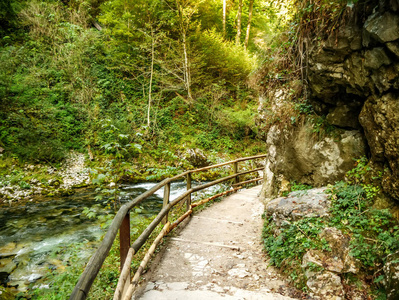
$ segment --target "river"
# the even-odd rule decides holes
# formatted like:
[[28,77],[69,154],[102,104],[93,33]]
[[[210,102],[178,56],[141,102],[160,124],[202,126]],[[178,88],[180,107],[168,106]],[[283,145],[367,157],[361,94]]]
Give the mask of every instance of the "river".
[[[81,189],[71,196],[56,198],[46,201],[29,202],[14,207],[4,208],[0,211],[0,284],[15,288],[20,291],[26,290],[28,286],[41,278],[48,272],[57,268],[63,268],[63,264],[69,251],[64,250],[80,242],[85,244],[85,251],[79,251],[80,259],[87,259],[91,256],[105,231],[101,226],[98,218],[89,218],[83,213],[83,209],[87,207],[96,212],[98,216],[107,214],[111,212],[105,205],[95,200],[96,192],[90,189]],[[153,215],[159,212],[162,207],[163,189],[161,189],[141,204],[142,209],[141,214],[146,217]],[[127,202],[154,186],[157,183],[142,183],[138,184],[127,184],[120,187],[126,194],[121,198],[121,202]],[[186,189],[186,182],[176,182],[171,185],[170,201],[174,199],[183,193]],[[213,187],[214,190],[221,187]]]

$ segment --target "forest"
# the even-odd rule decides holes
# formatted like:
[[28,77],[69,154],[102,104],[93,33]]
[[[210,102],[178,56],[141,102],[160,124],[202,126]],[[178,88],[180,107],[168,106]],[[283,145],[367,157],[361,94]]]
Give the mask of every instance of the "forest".
[[[257,75],[263,64],[271,59],[270,50],[281,46],[276,39],[289,25],[288,4],[284,2],[254,1],[135,0],[7,1],[0,1],[0,186],[3,206],[23,208],[26,202],[36,202],[45,197],[56,200],[74,193],[74,187],[98,186],[100,190],[94,198],[109,197],[111,193],[121,193],[115,189],[108,189],[108,184],[130,182],[157,181],[185,170],[244,156],[265,153],[264,138],[257,125],[259,90],[257,86]],[[49,299],[68,296],[80,272],[80,263],[65,273],[58,274],[59,268],[46,280],[59,287],[46,293],[31,284],[25,293],[20,283],[18,297]],[[89,176],[72,174],[72,183],[66,183],[64,166],[81,160],[74,158],[79,156],[84,162],[77,172],[88,172]],[[83,212],[88,219],[99,218],[101,226],[109,222],[112,213],[106,219],[87,206]],[[101,277],[103,282],[114,281],[114,271],[107,263],[108,269]],[[1,243],[2,251],[6,252],[16,244],[6,240]],[[56,256],[69,251],[63,245],[50,251]],[[71,258],[66,258],[62,264],[77,256],[81,246],[77,244]],[[220,174],[209,172],[202,180],[214,178]],[[8,261],[1,261],[2,270],[9,267]],[[7,270],[1,284],[7,285]],[[4,207],[4,220],[10,217]],[[97,293],[106,287],[101,283]],[[18,267],[30,262],[18,262]]]
[[131,161],[146,152],[152,163],[166,156],[165,151],[175,153],[183,148],[200,148],[208,151],[254,153],[261,147],[255,122],[257,110],[257,94],[255,89],[250,87],[248,80],[261,65],[277,31],[287,22],[279,17],[280,8],[262,1],[112,1],[6,1],[2,3],[1,52],[1,108],[0,143],[4,156],[27,162],[58,164],[72,150],[84,152],[88,149],[99,155],[122,155]]
[[[322,187],[328,195],[328,214],[317,217],[311,216],[294,217],[277,229],[274,215],[266,210],[264,216],[263,245],[272,265],[278,268],[291,284],[307,295],[321,295],[309,283],[315,278],[327,287],[331,282],[324,281],[327,275],[339,281],[339,299],[396,299],[393,271],[398,260],[399,142],[398,114],[399,64],[399,5],[396,0],[308,0],[40,0],[0,0],[0,230],[4,230],[4,237],[0,236],[0,294],[19,299],[67,299],[84,267],[84,261],[74,264],[88,248],[93,249],[112,219],[121,201],[163,179],[182,172],[247,156],[266,154],[262,195],[266,206],[272,198],[291,199],[291,192],[307,196],[307,190]],[[12,235],[32,223],[18,219],[26,214],[37,228],[57,224],[56,217],[75,216],[80,224],[93,221],[99,230],[86,235],[83,242],[67,245],[60,243],[53,249],[44,249],[47,258],[16,259],[22,247]],[[346,239],[346,253],[356,261],[356,272],[329,270],[327,263],[311,262],[304,267],[302,259],[317,252],[324,259],[333,252],[323,234],[329,230]],[[117,281],[118,247],[115,243],[89,298],[109,299]],[[135,226],[133,236],[146,227],[160,199],[152,199],[148,207],[140,207],[132,211]],[[28,281],[11,281],[13,272],[35,260],[43,273]],[[67,209],[51,208],[50,217],[38,213],[66,198],[72,206]],[[210,171],[192,179],[200,182],[218,178],[223,172]],[[29,243],[43,242],[42,237],[29,238]],[[37,279],[47,287],[38,289]],[[95,202],[87,205],[88,197]]]

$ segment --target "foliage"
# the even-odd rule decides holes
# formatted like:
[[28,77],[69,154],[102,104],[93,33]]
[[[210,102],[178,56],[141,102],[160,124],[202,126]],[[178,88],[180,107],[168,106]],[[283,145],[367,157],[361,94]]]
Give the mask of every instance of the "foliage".
[[[15,157],[23,161],[39,163],[60,163],[70,150],[84,151],[89,145],[95,154],[115,156],[122,155],[122,139],[130,145],[123,154],[124,159],[150,160],[147,154],[160,146],[174,150],[182,143],[195,147],[225,149],[229,152],[243,151],[239,141],[243,138],[255,139],[255,127],[251,119],[256,115],[256,105],[234,107],[237,102],[251,102],[254,96],[244,83],[256,64],[256,56],[223,38],[221,32],[220,3],[215,1],[205,2],[186,1],[186,13],[191,12],[187,34],[187,47],[194,103],[187,102],[182,70],[182,41],[177,7],[168,5],[163,1],[70,1],[66,4],[56,1],[38,1],[9,2],[17,16],[7,28],[14,30],[0,41],[0,83],[0,146],[6,149],[5,155]],[[106,122],[117,128],[120,139],[103,127]],[[228,12],[230,17],[234,15],[236,4],[230,2]],[[91,27],[95,17],[102,28],[101,32]],[[235,36],[233,26],[228,26],[228,36]],[[143,127],[146,122],[147,112],[151,121],[149,127]],[[154,54],[154,69],[150,69],[152,53]],[[149,85],[151,71],[153,80],[151,91]],[[244,24],[247,12],[246,5],[243,12]],[[147,102],[150,91],[152,95],[152,103]],[[261,9],[263,4],[257,4],[254,9]],[[259,31],[261,23],[252,27]],[[263,17],[259,15],[253,19],[258,21]]]
[[203,64],[204,73],[213,75],[212,78],[221,78],[233,85],[243,83],[254,67],[255,61],[253,57],[240,46],[235,45],[233,41],[227,41],[215,30],[200,32],[195,37],[195,47],[199,49],[202,56],[201,60]]
[[292,181],[290,184],[290,190],[293,191],[301,191],[308,190],[313,188],[312,186],[301,183],[297,183],[296,181]]
[[358,185],[348,185],[347,183],[339,182],[331,190],[332,196],[332,211],[331,223],[338,228],[344,231],[349,231],[352,237],[351,242],[351,254],[361,262],[364,269],[368,272],[371,270],[378,273],[388,255],[399,250],[399,244],[398,240],[399,234],[399,226],[388,210],[375,209],[371,207],[372,203],[372,199],[368,198],[364,189]]
[[160,169],[154,168],[150,168],[146,170],[152,175],[150,175],[145,178],[149,181],[157,181],[173,176],[178,174],[179,169],[175,167],[167,166],[165,167],[167,168]]
[[321,232],[321,228],[325,226],[326,221],[320,218],[306,218],[290,223],[286,223],[281,234],[274,238],[274,231],[275,227],[272,216],[265,218],[265,224],[263,232],[263,237],[265,249],[271,257],[271,263],[284,269],[283,267],[287,267],[287,271],[291,272],[293,270],[288,266],[293,265],[300,266],[300,262],[304,253],[309,249],[327,249],[327,244],[318,238],[318,234]]
[[277,233],[272,216],[266,216],[263,234],[264,246],[271,258],[271,263],[281,268],[288,274],[294,274],[295,279],[291,278],[300,288],[305,286],[301,264],[303,254],[310,249],[320,249],[328,251],[328,245],[319,238],[318,234],[326,227],[335,227],[350,237],[350,254],[357,259],[362,272],[357,275],[359,279],[366,275],[373,279],[375,291],[379,288],[382,274],[382,268],[388,255],[397,252],[399,248],[399,225],[389,211],[385,209],[376,209],[372,207],[377,188],[365,184],[359,179],[366,177],[370,171],[365,158],[360,158],[355,168],[347,173],[348,178],[352,178],[350,182],[338,182],[327,191],[331,196],[331,202],[329,216],[321,218],[305,218],[295,221],[285,223]]
[[382,174],[380,170],[377,174],[371,175],[371,174],[375,173],[371,167],[367,158],[366,157],[362,157],[356,160],[355,168],[346,173],[346,178],[347,182],[351,184],[356,184],[362,186],[362,187],[366,194],[366,198],[371,201],[380,192],[379,183],[380,178],[381,180]]

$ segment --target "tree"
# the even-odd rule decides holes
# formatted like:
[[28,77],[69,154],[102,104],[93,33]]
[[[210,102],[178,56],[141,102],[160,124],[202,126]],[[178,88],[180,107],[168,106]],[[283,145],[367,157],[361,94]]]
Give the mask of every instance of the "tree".
[[246,34],[244,46],[246,50],[248,45],[249,40],[250,30],[252,18],[253,6],[254,0],[250,0],[249,9],[248,21]]
[[241,36],[241,18],[242,12],[243,0],[239,0],[239,4],[237,16],[237,28],[236,41],[236,45],[239,45]]
[[227,5],[226,0],[223,0],[223,35],[226,39],[226,7]]
[[191,79],[190,64],[188,52],[187,36],[193,16],[197,12],[199,1],[196,4],[190,3],[190,0],[176,0],[176,3],[178,11],[179,27],[181,38],[182,45],[183,49],[183,65],[184,73],[183,71],[185,85],[189,100],[189,102],[193,100],[191,93]]

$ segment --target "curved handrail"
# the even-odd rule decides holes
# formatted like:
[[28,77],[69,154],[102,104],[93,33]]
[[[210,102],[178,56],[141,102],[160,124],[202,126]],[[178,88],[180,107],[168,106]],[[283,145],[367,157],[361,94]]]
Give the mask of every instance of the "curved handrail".
[[228,165],[234,164],[234,174],[193,188],[191,188],[174,200],[164,206],[158,215],[136,240],[131,246],[135,254],[140,249],[154,229],[168,213],[171,208],[178,203],[195,192],[223,182],[231,179],[238,178],[238,176],[262,170],[264,168],[258,168],[253,170],[237,173],[237,166],[238,162],[256,159],[266,157],[266,155],[258,155],[239,159],[202,168],[193,170],[189,170],[170,178],[165,179],[147,191],[137,197],[133,200],[121,206],[114,218],[104,238],[96,252],[91,257],[84,271],[80,277],[69,299],[71,300],[86,299],[89,291],[94,281],[110,250],[124,219],[132,208],[147,198],[166,185],[183,177],[199,172]]

